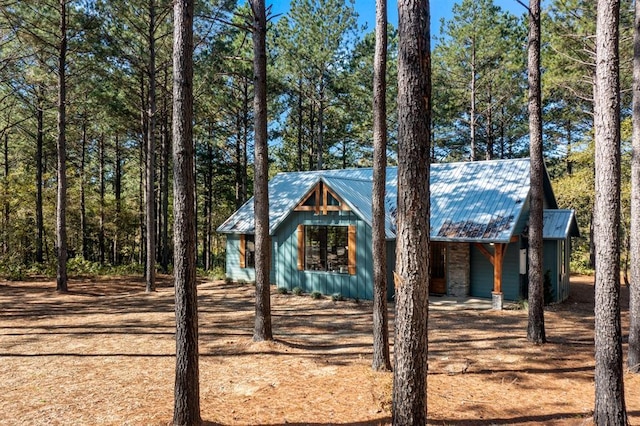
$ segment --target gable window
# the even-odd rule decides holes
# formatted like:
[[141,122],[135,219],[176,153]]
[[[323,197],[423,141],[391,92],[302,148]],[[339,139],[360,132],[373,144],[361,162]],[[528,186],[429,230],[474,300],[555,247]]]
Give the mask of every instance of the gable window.
[[350,208],[344,203],[340,199],[327,185],[320,181],[296,207],[294,211],[312,211],[316,214],[326,215],[332,211],[350,211]]
[[244,234],[240,236],[240,268],[255,268],[255,244],[254,235]]
[[355,244],[355,226],[299,225],[298,230],[298,270],[321,271],[355,275]]

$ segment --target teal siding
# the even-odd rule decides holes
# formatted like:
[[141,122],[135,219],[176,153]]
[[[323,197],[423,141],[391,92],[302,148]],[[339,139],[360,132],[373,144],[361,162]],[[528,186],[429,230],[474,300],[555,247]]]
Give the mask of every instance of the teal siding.
[[[338,293],[347,298],[372,299],[372,277],[373,273],[371,262],[371,231],[368,225],[351,212],[330,212],[326,215],[317,215],[312,212],[294,212],[276,229],[278,244],[274,248],[274,255],[275,281],[278,286],[286,287],[290,290],[298,286],[305,292],[317,291],[327,295]],[[298,246],[297,228],[298,224],[311,225],[356,226],[356,274],[352,275],[321,271],[298,271],[297,266]]]
[[[493,290],[493,266],[489,261],[478,249],[473,243],[471,246],[470,295],[474,297],[490,298]],[[505,300],[518,300],[520,296],[519,269],[519,243],[512,243],[508,245],[503,262],[502,289]],[[493,247],[485,243],[485,247],[489,252],[493,252]]]
[[229,234],[227,237],[226,248],[226,278],[238,282],[255,282],[255,268],[240,268],[240,235]]
[[[544,252],[544,257],[543,272],[550,271],[550,275],[553,292],[553,302],[561,302],[567,299],[569,295],[569,289],[570,239],[566,240],[545,240],[543,248]],[[564,253],[562,249],[563,244],[566,245]],[[563,263],[564,265],[564,274],[563,271]]]
[[556,301],[559,293],[558,284],[560,271],[559,270],[559,249],[560,241],[556,240],[545,240],[543,243],[543,275],[549,271],[549,273],[553,294],[553,300]]

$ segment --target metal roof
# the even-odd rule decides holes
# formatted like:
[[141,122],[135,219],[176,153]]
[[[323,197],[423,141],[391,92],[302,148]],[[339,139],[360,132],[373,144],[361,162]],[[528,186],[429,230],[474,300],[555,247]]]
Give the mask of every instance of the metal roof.
[[[431,239],[437,241],[464,241],[509,242],[529,193],[529,159],[487,161],[432,164],[430,176],[431,192]],[[271,235],[304,196],[322,180],[364,221],[371,225],[372,213],[372,168],[280,173],[269,182],[270,230]],[[397,167],[388,167],[387,172],[385,205],[386,209],[386,239],[394,239],[396,230],[397,190]],[[254,233],[253,200],[252,198],[218,228],[219,233]],[[551,189],[547,176],[545,188]],[[551,192],[550,198],[555,200]]]
[[573,210],[558,209],[554,210],[549,210],[545,209],[543,212],[543,239],[564,239],[568,236],[579,236],[579,231],[575,215]]

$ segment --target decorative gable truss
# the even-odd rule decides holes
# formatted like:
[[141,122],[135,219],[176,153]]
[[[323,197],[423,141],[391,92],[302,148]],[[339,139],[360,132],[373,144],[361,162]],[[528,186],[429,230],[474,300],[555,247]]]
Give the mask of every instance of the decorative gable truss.
[[329,188],[324,182],[319,182],[302,200],[294,209],[296,211],[313,211],[317,214],[325,215],[330,211],[351,211],[351,209],[336,195],[334,191]]

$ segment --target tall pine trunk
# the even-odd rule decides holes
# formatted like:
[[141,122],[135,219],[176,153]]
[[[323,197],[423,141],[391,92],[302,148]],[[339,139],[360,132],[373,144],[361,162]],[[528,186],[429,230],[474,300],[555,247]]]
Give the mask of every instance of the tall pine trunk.
[[540,17],[540,0],[529,0],[529,7],[528,74],[529,96],[530,169],[531,201],[528,238],[529,246],[528,254],[529,258],[528,326],[527,331],[527,340],[535,344],[541,344],[546,342],[544,319],[543,257],[543,189],[544,163],[542,141],[542,117],[541,94],[540,65],[540,42],[541,38]]
[[635,8],[633,75],[632,93],[633,97],[632,120],[633,125],[632,144],[631,187],[631,203],[630,258],[631,268],[629,313],[630,319],[629,342],[627,364],[629,370],[635,373],[640,372],[640,1],[635,1]]
[[39,87],[37,102],[37,125],[36,148],[36,229],[36,262],[41,263],[44,261],[43,251],[44,229],[43,200],[43,155],[44,133],[44,120],[43,101]]
[[373,352],[372,369],[388,371],[391,367],[389,343],[387,293],[387,269],[385,219],[386,164],[387,127],[386,122],[386,71],[387,49],[387,0],[376,0],[376,19],[373,88],[373,141],[374,145],[372,202],[372,241],[374,298],[373,315]]
[[100,208],[98,244],[99,246],[99,260],[102,265],[105,261],[105,204],[105,141],[104,134],[101,134],[99,141],[99,170],[100,192],[99,194],[100,198]]
[[85,174],[86,164],[86,146],[87,142],[86,125],[86,120],[83,116],[82,130],[81,151],[81,158],[79,174],[80,174],[80,225],[81,229],[82,255],[85,260],[89,260],[88,239],[88,230],[86,210],[86,178]]
[[148,131],[146,151],[146,184],[145,191],[146,245],[146,259],[145,266],[146,288],[147,292],[155,291],[156,234],[155,204],[155,142],[156,108],[156,78],[155,63],[156,59],[155,48],[155,37],[156,21],[155,0],[149,0],[149,24],[148,43],[149,47],[148,80],[149,85],[148,96]]
[[119,238],[120,234],[120,230],[122,210],[122,204],[121,200],[122,196],[122,177],[121,154],[119,139],[118,133],[115,136],[115,172],[114,181],[115,215],[115,220],[114,218],[115,225],[113,245],[113,262],[115,265],[119,265],[121,260],[120,257],[120,246],[119,248],[120,240]]
[[620,257],[619,253],[620,193],[620,132],[619,57],[618,45],[619,39],[619,0],[598,0],[596,32],[596,69],[594,91],[595,162],[595,190],[594,237],[596,248],[595,301],[595,396],[594,423],[600,425],[627,425],[627,417],[625,405],[622,363],[622,339],[620,317]]
[[[169,124],[168,93],[168,88],[165,94],[163,104],[163,124],[162,151],[163,155],[162,188],[162,217],[161,240],[162,251],[161,252],[161,266],[164,273],[169,273],[169,256],[170,252],[169,241],[169,176],[171,149],[171,138]],[[168,71],[165,66],[164,75],[164,86],[167,87],[168,83]]]
[[67,185],[66,166],[66,66],[67,44],[67,29],[66,24],[67,0],[60,0],[59,4],[60,10],[59,36],[60,36],[58,63],[58,114],[57,125],[58,129],[57,144],[57,181],[56,226],[57,266],[57,291],[63,292],[67,292],[67,244],[66,221]]
[[174,38],[173,61],[174,76],[173,93],[173,154],[174,176],[174,259],[176,338],[176,359],[173,425],[201,425],[199,390],[198,320],[196,269],[195,186],[193,132],[193,15],[194,9],[193,0],[175,0],[174,5]]
[[270,301],[270,256],[269,217],[268,178],[267,110],[267,92],[266,21],[265,0],[252,0],[253,18],[254,77],[254,106],[255,128],[254,138],[255,166],[254,192],[255,230],[255,280],[256,286],[255,319],[253,341],[259,341],[272,340],[271,306]]
[[[3,217],[3,233],[2,252],[4,256],[9,252],[9,235],[10,213],[9,190],[9,163],[8,146],[9,134],[7,129],[5,132],[3,139],[3,149],[4,171],[4,177],[3,186],[4,192],[3,196],[4,200]],[[40,251],[40,255],[42,258],[42,251]],[[38,255],[36,251],[36,260]],[[42,263],[42,260],[38,261]]]
[[431,117],[431,95],[429,5],[428,0],[399,0],[398,97],[398,168],[396,283],[396,311],[394,349],[394,366],[392,411],[393,423],[397,425],[425,425],[427,417],[427,351],[429,265],[429,210],[430,200],[429,177],[430,166],[429,161]]

